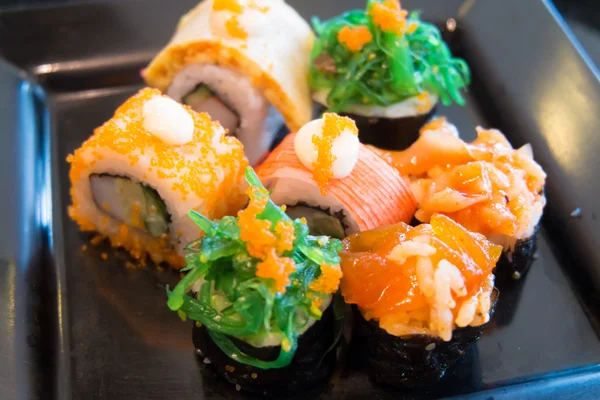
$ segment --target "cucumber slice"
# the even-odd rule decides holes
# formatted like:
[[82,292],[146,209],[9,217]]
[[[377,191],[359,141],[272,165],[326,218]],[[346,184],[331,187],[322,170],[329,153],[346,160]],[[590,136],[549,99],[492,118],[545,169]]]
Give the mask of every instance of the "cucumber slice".
[[95,174],[90,176],[90,183],[93,196],[96,206],[112,217],[132,227],[144,229],[153,236],[158,237],[168,233],[170,218],[164,202],[155,190],[141,183],[134,182],[128,178],[108,175],[109,174]]
[[147,231],[153,236],[158,237],[168,233],[169,227],[169,215],[165,204],[155,190],[142,184],[146,203],[146,213],[144,219],[144,224]]
[[330,215],[325,211],[315,208],[303,205],[297,205],[295,206],[288,206],[286,213],[293,219],[305,217],[306,219],[309,230],[312,235],[319,236],[324,235],[339,239],[346,238],[344,226],[338,217]]
[[193,106],[194,104],[199,103],[210,98],[216,96],[206,85],[200,84],[191,92],[183,97],[182,102],[187,105]]

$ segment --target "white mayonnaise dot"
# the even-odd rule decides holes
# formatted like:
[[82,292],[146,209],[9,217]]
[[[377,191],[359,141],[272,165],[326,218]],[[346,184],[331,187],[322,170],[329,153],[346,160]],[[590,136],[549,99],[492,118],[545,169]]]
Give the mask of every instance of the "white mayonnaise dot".
[[[349,129],[345,129],[333,140],[331,152],[336,158],[332,165],[331,171],[334,179],[340,179],[350,175],[358,160],[359,149],[360,143],[357,135]],[[318,154],[318,150],[313,141],[313,137],[322,135],[324,126],[324,119],[316,119],[303,126],[297,133],[295,139],[294,146],[296,154],[302,164],[309,170],[314,170],[313,166],[317,159]]]
[[145,129],[166,143],[172,145],[180,145],[188,143],[193,139],[194,127],[194,123],[192,118],[188,111],[175,101],[169,98],[159,96],[155,96],[144,104],[143,109],[143,125]]

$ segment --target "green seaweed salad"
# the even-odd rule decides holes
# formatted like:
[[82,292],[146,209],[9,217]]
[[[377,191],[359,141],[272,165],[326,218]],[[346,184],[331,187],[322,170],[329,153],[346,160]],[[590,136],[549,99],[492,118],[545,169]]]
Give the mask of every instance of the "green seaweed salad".
[[318,36],[311,55],[310,83],[314,91],[328,91],[327,102],[331,112],[340,112],[348,105],[366,105],[387,106],[427,92],[438,96],[444,105],[449,105],[453,101],[461,105],[466,102],[460,91],[470,83],[470,72],[465,60],[453,57],[438,28],[432,24],[421,21],[419,12],[409,13],[401,8],[398,0],[369,0],[365,10],[350,11],[322,23],[317,17],[312,20]]
[[[296,351],[299,336],[307,329],[310,321],[320,320],[323,307],[331,302],[331,294],[337,291],[341,274],[339,254],[343,244],[338,240],[323,236],[310,236],[305,220],[288,218],[283,209],[274,204],[252,168],[246,170],[250,201],[246,209],[239,212],[237,217],[226,217],[214,222],[192,210],[189,215],[206,235],[187,245],[185,276],[171,292],[167,287],[169,307],[184,319],[189,318],[206,327],[211,338],[225,354],[239,362],[263,369],[280,368],[290,364]],[[269,335],[278,337],[281,348],[278,358],[273,361],[259,360],[240,351],[229,337],[235,337],[251,343]]]

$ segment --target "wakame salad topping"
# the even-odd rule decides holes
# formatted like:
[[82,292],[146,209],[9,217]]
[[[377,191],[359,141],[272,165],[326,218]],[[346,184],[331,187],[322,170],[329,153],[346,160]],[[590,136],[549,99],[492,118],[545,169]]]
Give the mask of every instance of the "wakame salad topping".
[[398,103],[412,97],[427,97],[429,93],[438,96],[445,106],[455,102],[464,106],[465,100],[460,91],[470,83],[470,72],[465,60],[453,57],[438,28],[432,24],[421,21],[419,12],[408,12],[402,9],[398,0],[369,0],[365,10],[350,11],[325,22],[314,17],[313,25],[318,36],[311,55],[310,83],[314,91],[328,91],[327,104],[330,112],[342,112],[347,105],[365,105],[386,106]]
[[[193,210],[189,215],[206,235],[187,245],[185,275],[172,291],[167,288],[169,307],[184,319],[189,318],[205,326],[210,336],[223,352],[239,362],[264,369],[281,368],[290,364],[294,356],[300,334],[305,330],[310,319],[318,320],[322,317],[321,303],[338,290],[341,274],[339,254],[342,249],[341,241],[324,236],[312,237],[304,219],[293,220],[286,215],[285,209],[274,204],[252,168],[248,167],[246,177],[250,202],[236,217],[225,217],[217,221],[211,221]],[[273,334],[280,334],[281,348],[278,358],[273,361],[260,360],[241,352],[229,337],[244,338]]]

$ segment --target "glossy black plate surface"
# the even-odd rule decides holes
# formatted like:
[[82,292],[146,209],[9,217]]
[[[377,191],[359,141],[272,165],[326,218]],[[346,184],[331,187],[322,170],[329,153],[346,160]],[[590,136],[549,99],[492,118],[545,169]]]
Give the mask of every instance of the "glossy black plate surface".
[[[154,269],[136,270],[125,269],[126,256],[105,246],[93,247],[66,214],[69,187],[67,157],[125,99],[142,86],[137,72],[167,41],[179,16],[193,6],[196,0],[143,0],[135,1],[91,2],[82,5],[0,13],[0,56],[9,62],[0,62],[0,184],[4,192],[0,206],[0,398],[79,399],[235,399],[244,397],[199,367],[193,352],[190,325],[181,322],[165,305],[164,284],[176,281],[176,273]],[[473,138],[475,124],[502,128],[515,146],[531,142],[537,159],[548,172],[547,201],[537,260],[524,280],[501,294],[497,315],[479,343],[438,385],[416,391],[390,392],[374,387],[361,370],[342,368],[325,389],[307,394],[306,398],[337,399],[417,399],[465,396],[480,398],[600,398],[600,345],[597,322],[600,280],[599,180],[600,82],[570,41],[552,7],[541,1],[405,0],[404,7],[424,9],[424,17],[443,26],[449,17],[458,20],[458,30],[445,33],[455,51],[472,65],[474,80],[467,107],[442,109],[466,138]],[[331,17],[344,9],[363,6],[364,1],[289,0],[305,16]],[[570,218],[571,211],[581,208],[581,218]]]

